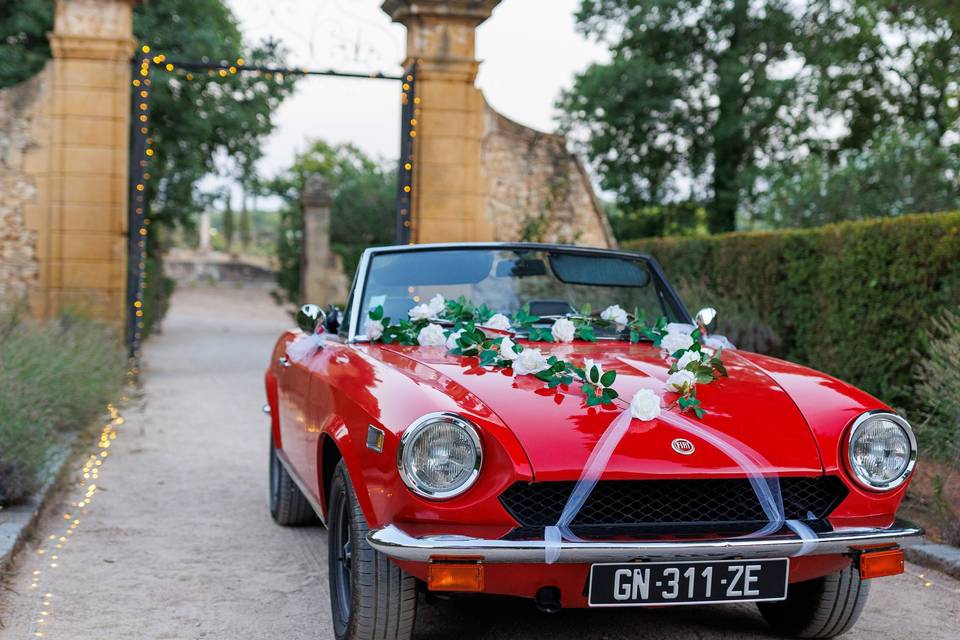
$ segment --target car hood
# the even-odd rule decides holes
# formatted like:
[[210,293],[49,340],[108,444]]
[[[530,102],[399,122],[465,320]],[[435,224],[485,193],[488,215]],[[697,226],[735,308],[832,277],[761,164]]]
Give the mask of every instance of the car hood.
[[[749,355],[729,350],[722,355],[730,376],[696,389],[706,414],[702,419],[670,409],[670,416],[645,423],[635,419],[608,463],[603,477],[610,479],[673,477],[702,477],[705,471],[717,477],[744,476],[743,450],[753,462],[750,470],[769,475],[815,475],[824,472],[815,437],[792,399],[769,375],[750,361]],[[614,386],[624,400],[615,406],[587,408],[579,388],[549,390],[534,376],[511,376],[506,370],[480,369],[476,359],[447,355],[444,348],[391,346],[381,348],[411,358],[473,394],[505,423],[524,447],[537,480],[576,479],[602,434],[640,388],[663,389],[668,367],[666,353],[649,343],[602,342],[567,345],[535,344],[545,352],[579,365],[585,358],[600,362],[604,370],[616,370],[618,374]],[[693,442],[695,449],[689,456],[676,453],[671,444],[679,437]]]

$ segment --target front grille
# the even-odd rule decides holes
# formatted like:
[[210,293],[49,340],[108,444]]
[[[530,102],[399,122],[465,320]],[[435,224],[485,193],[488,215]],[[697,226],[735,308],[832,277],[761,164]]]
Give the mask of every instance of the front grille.
[[[571,525],[583,527],[652,526],[656,528],[660,525],[691,526],[747,527],[768,521],[749,479],[709,479],[705,480],[681,480],[599,481]],[[502,493],[499,500],[522,527],[541,527],[556,524],[575,482],[517,482]],[[783,499],[785,519],[816,521],[825,518],[847,494],[846,488],[837,477],[782,478],[779,482]]]

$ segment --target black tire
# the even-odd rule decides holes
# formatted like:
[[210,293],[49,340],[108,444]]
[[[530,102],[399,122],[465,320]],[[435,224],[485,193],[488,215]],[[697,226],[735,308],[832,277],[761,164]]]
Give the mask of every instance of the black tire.
[[285,526],[300,526],[313,524],[319,521],[310,503],[302,493],[279,459],[271,436],[269,458],[269,506],[271,515],[276,523]]
[[335,470],[329,496],[328,553],[329,586],[333,624],[336,640],[408,640],[412,637],[417,607],[417,581],[368,544],[366,538],[368,527],[355,495],[346,467],[341,459]]
[[758,608],[765,619],[779,633],[796,638],[832,638],[848,631],[857,621],[868,597],[869,591],[869,581],[861,581],[858,568],[851,566],[843,570],[818,579],[790,584],[787,600],[778,602],[758,603]]

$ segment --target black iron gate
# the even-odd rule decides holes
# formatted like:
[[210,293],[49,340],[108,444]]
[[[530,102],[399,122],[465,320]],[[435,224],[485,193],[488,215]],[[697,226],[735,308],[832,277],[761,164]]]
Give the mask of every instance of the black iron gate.
[[131,88],[131,126],[130,137],[127,308],[128,316],[126,326],[128,348],[134,370],[138,365],[144,320],[144,293],[146,258],[146,241],[150,221],[147,201],[145,195],[148,160],[153,153],[149,145],[151,74],[159,72],[186,71],[215,72],[214,78],[237,73],[257,73],[400,81],[402,86],[401,139],[396,206],[396,240],[399,245],[410,241],[412,220],[411,215],[414,151],[419,100],[415,93],[416,65],[409,67],[401,77],[378,73],[358,73],[329,70],[296,69],[256,66],[247,66],[240,63],[172,60],[152,52],[148,45],[143,45],[133,60],[133,78]]

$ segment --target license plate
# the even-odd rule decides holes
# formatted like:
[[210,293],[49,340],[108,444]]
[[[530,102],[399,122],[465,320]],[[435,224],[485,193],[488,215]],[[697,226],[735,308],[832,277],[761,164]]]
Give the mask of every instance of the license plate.
[[593,607],[700,604],[727,602],[781,601],[786,598],[789,562],[786,558],[757,560],[702,561],[613,564],[594,564],[591,568],[587,603]]

